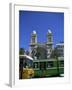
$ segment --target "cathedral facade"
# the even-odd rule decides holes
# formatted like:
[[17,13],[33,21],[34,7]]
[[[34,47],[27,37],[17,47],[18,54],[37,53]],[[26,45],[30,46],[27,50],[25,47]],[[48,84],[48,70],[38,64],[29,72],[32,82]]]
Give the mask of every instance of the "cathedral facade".
[[[45,43],[41,43],[41,41],[39,44],[36,31],[33,31],[31,34],[30,48],[30,52],[31,56],[35,59],[38,59],[43,58],[43,59],[46,58],[50,58],[51,53],[53,49],[53,37],[52,33],[50,29],[48,29],[48,32],[46,34],[46,39],[47,39]],[[38,58],[38,57],[39,57],[40,58]]]

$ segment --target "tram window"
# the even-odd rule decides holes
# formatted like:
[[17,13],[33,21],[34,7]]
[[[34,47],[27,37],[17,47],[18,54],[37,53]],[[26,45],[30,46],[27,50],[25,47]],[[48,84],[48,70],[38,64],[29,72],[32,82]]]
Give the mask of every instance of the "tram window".
[[30,68],[33,67],[33,61],[28,59],[28,65]]
[[26,68],[27,64],[27,62],[24,62],[23,67]]
[[64,61],[60,61],[60,66],[63,67],[64,65]]
[[34,68],[38,68],[38,63],[36,63],[38,62],[34,63]]
[[46,62],[40,62],[40,70],[46,70]]
[[29,68],[33,67],[33,61],[29,59],[25,59],[24,61],[23,59],[23,66],[25,69],[27,65]]
[[49,61],[47,64],[47,66],[48,68],[53,67],[53,61]]

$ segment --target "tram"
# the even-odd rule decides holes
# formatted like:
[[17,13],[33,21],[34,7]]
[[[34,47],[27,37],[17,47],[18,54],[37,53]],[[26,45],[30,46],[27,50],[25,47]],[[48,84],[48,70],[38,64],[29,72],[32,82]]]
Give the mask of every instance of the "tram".
[[27,79],[35,77],[34,76],[33,63],[33,58],[29,57],[31,56],[25,55],[19,55],[19,79]]
[[44,77],[50,77],[57,76],[55,77],[60,76],[62,75],[63,77],[64,73],[64,57],[59,57],[58,60],[54,59],[45,59],[37,60],[33,60],[34,76],[34,77],[38,77],[36,78],[41,77],[39,78]]
[[52,58],[48,59],[39,59],[35,60],[29,56],[27,55],[20,55],[19,58],[19,78],[22,79],[38,78],[51,77],[55,76],[53,77],[57,76],[56,77],[58,76],[62,76],[63,78],[64,74],[64,57],[59,57],[58,60],[53,58],[52,60]]

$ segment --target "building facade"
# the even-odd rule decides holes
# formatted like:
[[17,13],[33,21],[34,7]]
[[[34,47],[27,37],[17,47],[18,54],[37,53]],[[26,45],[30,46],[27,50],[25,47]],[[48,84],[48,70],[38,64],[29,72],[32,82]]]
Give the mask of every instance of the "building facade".
[[59,57],[64,57],[64,43],[59,43],[57,45],[56,43],[57,52],[58,50]]
[[[41,50],[40,55],[41,55],[41,57],[45,58],[43,56],[47,55],[47,57],[46,58],[50,58],[50,56],[53,48],[53,36],[52,33],[50,29],[48,29],[48,32],[46,33],[46,38],[47,38],[47,40],[46,43],[38,43],[38,38],[37,38],[37,34],[36,31],[33,31],[31,35],[31,41],[30,41],[30,54],[31,54],[31,56],[33,56],[34,59],[37,59],[36,54],[39,47],[39,50]],[[43,51],[43,52],[42,52]]]

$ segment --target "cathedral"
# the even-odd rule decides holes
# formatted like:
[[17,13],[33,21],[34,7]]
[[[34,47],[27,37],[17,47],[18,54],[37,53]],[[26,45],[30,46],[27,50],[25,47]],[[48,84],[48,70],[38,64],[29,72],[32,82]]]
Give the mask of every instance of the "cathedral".
[[[46,39],[47,39],[45,43],[40,43],[38,42],[37,34],[36,31],[34,31],[31,33],[31,40],[30,40],[30,53],[32,57],[35,59],[45,59],[45,58],[50,58],[50,56],[53,49],[53,36],[52,33],[50,29],[48,29],[48,32],[46,33]],[[38,53],[38,52],[40,52]],[[39,56],[37,57],[37,56]],[[38,55],[37,55],[38,54]],[[39,57],[39,58],[38,58]]]

